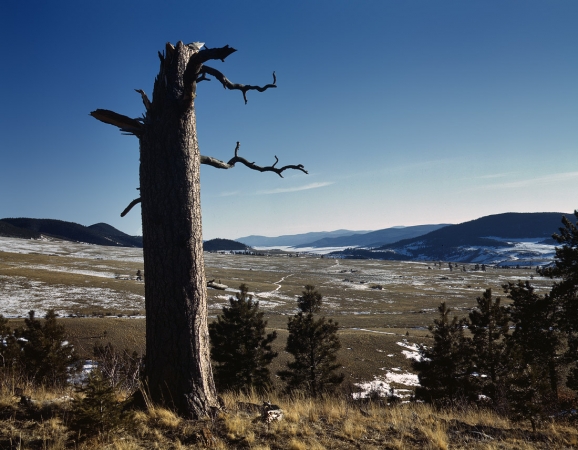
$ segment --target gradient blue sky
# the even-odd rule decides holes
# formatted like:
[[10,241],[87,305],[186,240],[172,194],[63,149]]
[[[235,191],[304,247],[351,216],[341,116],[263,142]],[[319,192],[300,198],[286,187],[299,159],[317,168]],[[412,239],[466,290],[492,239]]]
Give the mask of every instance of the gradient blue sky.
[[276,235],[339,229],[371,230],[394,226],[433,223],[457,223],[500,212],[574,211],[578,204],[578,1],[479,1],[471,0],[289,1],[21,1],[0,1],[0,82],[0,217],[55,218],[85,224],[105,222],[133,235],[141,233],[139,207],[122,220],[119,214],[138,193],[138,141],[88,116],[97,107],[136,117],[144,111],[136,87],[150,94],[159,65],[157,54],[167,41],[206,42],[211,48],[228,44],[239,50],[223,62],[212,62],[233,81],[248,84],[268,84],[275,69],[279,88],[262,93],[251,92],[246,106],[240,92],[225,91],[216,81],[200,83],[196,102],[201,153],[226,160],[232,156],[236,141],[241,141],[241,155],[262,165],[271,164],[276,154],[282,164],[304,164],[310,174],[286,173],[286,178],[254,172],[242,166],[226,171],[202,166],[202,194],[204,238],[235,238],[251,234]]

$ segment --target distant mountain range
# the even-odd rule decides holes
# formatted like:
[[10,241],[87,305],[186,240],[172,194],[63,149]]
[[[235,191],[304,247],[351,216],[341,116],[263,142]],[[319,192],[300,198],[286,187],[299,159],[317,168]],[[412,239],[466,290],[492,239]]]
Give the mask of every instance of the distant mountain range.
[[418,260],[464,262],[492,264],[523,264],[540,265],[549,263],[553,259],[555,242],[551,237],[562,225],[561,220],[564,215],[571,220],[575,219],[572,214],[556,213],[505,213],[484,217],[460,224],[447,226],[421,236],[390,243],[374,249],[362,249],[358,248],[332,253],[333,256],[348,258],[367,258],[393,260]]
[[345,247],[349,246],[368,247],[378,247],[387,244],[396,242],[404,239],[408,239],[423,235],[435,230],[442,228],[449,224],[440,224],[438,225],[425,225],[402,227],[396,227],[358,234],[336,237],[326,237],[309,243],[295,246],[299,248],[306,247]]
[[0,236],[23,238],[33,238],[38,239],[44,236],[56,238],[70,241],[81,242],[98,245],[130,247],[142,247],[142,237],[138,236],[131,236],[105,223],[98,223],[87,227],[76,223],[58,220],[50,219],[12,218],[0,219]]
[[303,234],[289,235],[285,235],[277,237],[251,236],[237,238],[236,241],[241,242],[252,247],[287,247],[302,248],[311,247],[316,248],[339,247],[377,247],[404,239],[416,237],[446,226],[448,224],[442,224],[438,225],[425,225],[402,227],[394,227],[373,231],[354,231],[341,229],[329,232],[312,232]]
[[[339,230],[331,232],[318,232],[275,237],[249,236],[235,240],[217,239],[205,242],[205,250],[244,250],[248,247],[291,247],[295,250],[307,247],[314,248],[351,247],[345,250],[331,253],[336,258],[364,258],[394,260],[448,261],[466,263],[543,265],[552,262],[555,250],[555,242],[551,237],[562,225],[561,220],[564,215],[575,222],[573,214],[551,213],[507,213],[488,216],[455,225],[424,225],[408,227],[397,227],[374,231],[361,231]],[[75,223],[49,219],[8,218],[0,220],[0,236],[31,239],[46,236],[71,241],[110,246],[142,247],[142,237],[128,235],[105,223],[99,223],[87,227]]]
[[284,235],[276,237],[270,237],[254,235],[235,239],[236,241],[241,242],[252,247],[264,247],[287,246],[291,247],[302,246],[321,239],[330,238],[368,233],[368,231],[354,231],[341,229],[336,231],[326,232],[311,232],[302,234],[290,235]]

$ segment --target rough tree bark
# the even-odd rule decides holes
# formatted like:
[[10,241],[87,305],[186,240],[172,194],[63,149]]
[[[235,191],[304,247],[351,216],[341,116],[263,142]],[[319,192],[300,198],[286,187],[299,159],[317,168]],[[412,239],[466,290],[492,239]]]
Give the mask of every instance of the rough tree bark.
[[228,170],[239,162],[254,170],[274,172],[281,176],[284,170],[294,169],[306,172],[301,164],[276,168],[277,160],[270,166],[259,166],[239,156],[239,142],[235,149],[233,158],[227,162],[200,155],[197,138],[194,102],[197,83],[213,77],[228,89],[242,91],[246,103],[248,90],[262,91],[275,87],[276,78],[273,73],[273,83],[262,87],[231,83],[222,73],[203,64],[210,60],[223,60],[236,50],[227,46],[214,49],[203,48],[201,43],[184,44],[179,41],[176,46],[167,43],[164,54],[158,53],[161,61],[159,73],[155,81],[152,103],[141,89],[136,91],[141,95],[146,111],[143,118],[133,119],[111,111],[99,109],[90,114],[98,120],[116,126],[126,133],[138,136],[140,143],[140,198],[134,200],[123,212],[122,217],[136,204],[141,203],[144,252],[146,323],[146,373],[148,388],[153,401],[173,408],[182,415],[197,418],[205,416],[218,405],[211,367],[207,315],[207,298],[204,268],[200,196],[200,163]]

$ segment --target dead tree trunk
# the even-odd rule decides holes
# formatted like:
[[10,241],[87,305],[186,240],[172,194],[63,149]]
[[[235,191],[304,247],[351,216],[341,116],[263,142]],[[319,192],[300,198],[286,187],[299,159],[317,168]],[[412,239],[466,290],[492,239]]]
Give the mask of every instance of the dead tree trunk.
[[183,415],[196,418],[206,416],[212,407],[218,407],[210,361],[210,350],[207,323],[207,296],[204,269],[200,193],[200,163],[227,170],[239,162],[254,170],[276,172],[279,176],[285,169],[296,169],[307,173],[301,165],[276,168],[277,161],[271,166],[258,166],[238,156],[239,142],[235,149],[234,157],[228,163],[200,155],[197,139],[194,101],[197,83],[212,76],[229,89],[241,90],[245,99],[248,90],[264,91],[275,86],[275,75],[273,84],[262,87],[231,83],[221,72],[204,65],[205,61],[216,59],[223,60],[236,50],[229,47],[201,50],[203,44],[195,43],[186,45],[180,42],[175,47],[167,43],[165,54],[159,54],[161,61],[160,71],[155,81],[152,103],[140,89],[146,112],[143,119],[134,119],[106,110],[97,110],[90,113],[97,119],[116,126],[127,133],[136,135],[140,141],[140,198],[133,201],[121,215],[125,215],[137,203],[141,202],[144,252],[146,320],[146,369],[147,387],[154,402],[170,406]]
[[140,181],[144,252],[146,321],[146,374],[152,399],[172,403],[178,411],[191,413],[195,416],[203,416],[209,407],[218,407],[210,362],[206,309],[206,290],[204,270],[200,196],[200,156],[196,132],[196,123],[193,99],[186,100],[187,87],[184,83],[184,73],[188,62],[196,51],[180,43],[175,50],[168,50],[154,86],[153,101],[146,118],[146,126],[140,141]]

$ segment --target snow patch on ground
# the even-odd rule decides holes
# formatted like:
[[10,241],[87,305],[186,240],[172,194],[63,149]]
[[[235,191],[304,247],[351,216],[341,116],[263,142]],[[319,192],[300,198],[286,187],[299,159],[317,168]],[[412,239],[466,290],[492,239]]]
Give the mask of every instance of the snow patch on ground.
[[109,246],[102,246],[76,242],[63,241],[57,239],[45,238],[36,240],[32,239],[21,239],[4,237],[0,237],[0,251],[27,254],[34,253],[46,255],[66,256],[77,258],[102,259],[122,261],[143,262],[143,252],[142,248],[117,247]]
[[30,310],[35,310],[38,316],[43,316],[48,309],[53,309],[60,315],[67,315],[70,311],[87,310],[85,308],[127,310],[144,309],[144,296],[127,292],[116,291],[106,288],[82,287],[77,286],[53,285],[39,281],[29,280],[23,277],[10,277],[0,275],[0,291],[2,295],[0,303],[0,312],[6,317],[25,317]]
[[400,372],[394,368],[394,372],[388,372],[383,376],[375,376],[373,381],[358,383],[353,384],[358,387],[361,391],[352,394],[354,399],[368,398],[372,394],[376,393],[381,397],[389,396],[393,394],[401,398],[406,398],[412,395],[412,389],[394,388],[392,390],[392,383],[413,387],[419,386],[419,380],[417,375],[409,372]]
[[38,265],[26,265],[26,269],[39,270],[46,270],[56,272],[70,273],[88,276],[98,277],[105,278],[115,278],[115,272],[99,272],[91,270],[73,269],[69,267],[56,266]]
[[360,328],[349,328],[353,330],[364,331],[374,333],[391,335],[395,335],[395,333],[372,330]]
[[398,345],[406,349],[401,352],[406,358],[411,359],[418,361],[419,361],[423,358],[422,357],[419,352],[419,346],[416,344],[411,344],[406,340],[401,341],[403,342],[397,342]]
[[324,255],[336,251],[342,251],[348,248],[352,248],[351,246],[337,247],[303,247],[281,246],[258,246],[253,248],[257,251],[279,250],[288,252],[293,253],[308,253],[313,254]]

